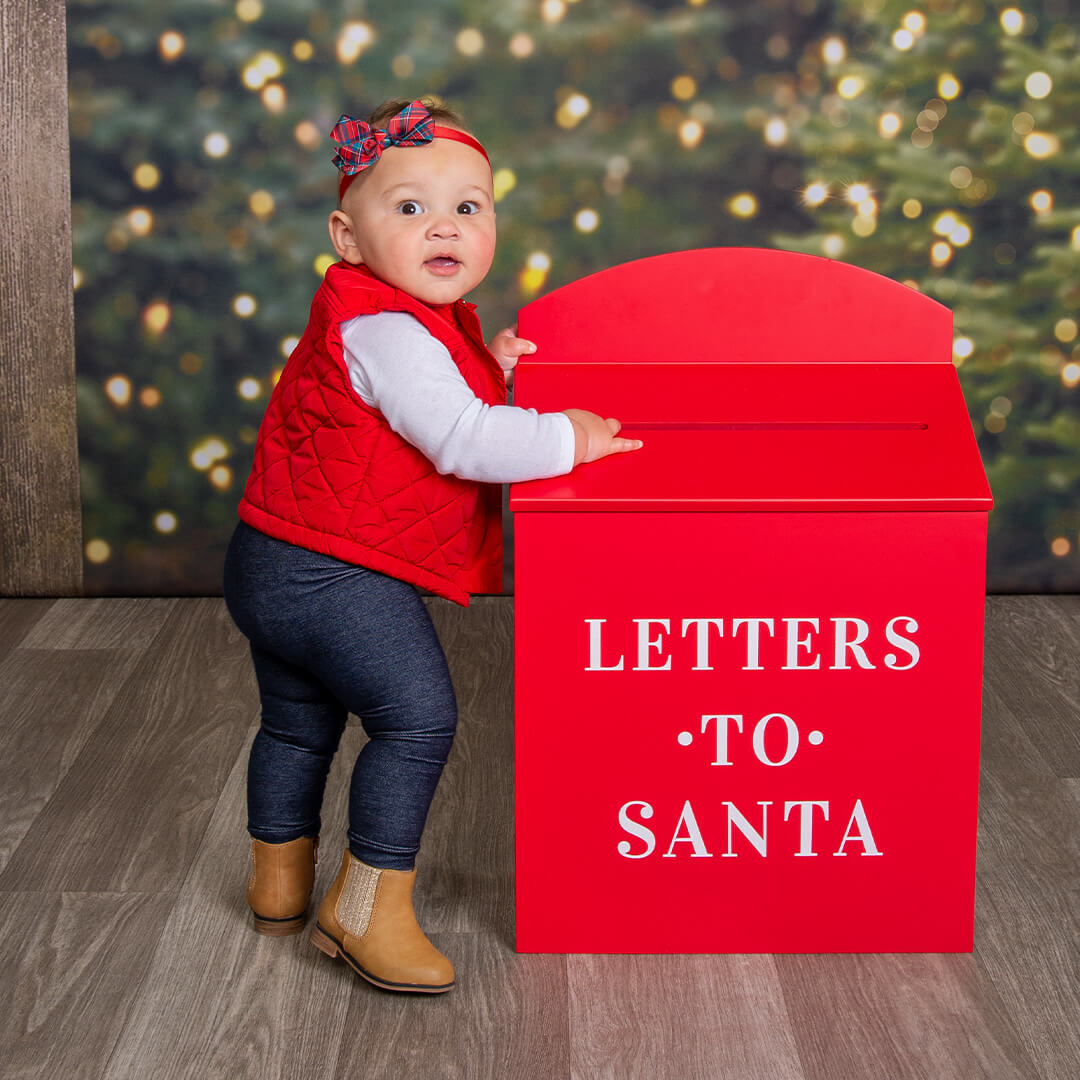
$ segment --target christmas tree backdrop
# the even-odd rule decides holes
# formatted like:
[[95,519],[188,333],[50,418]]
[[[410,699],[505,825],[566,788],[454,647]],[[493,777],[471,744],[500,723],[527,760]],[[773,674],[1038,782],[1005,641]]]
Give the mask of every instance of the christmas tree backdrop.
[[954,309],[954,356],[997,504],[990,517],[989,588],[1001,591],[1080,590],[1080,315],[1080,150],[1075,137],[1080,98],[1077,27],[1065,0],[1013,5],[970,0],[935,0],[918,6],[886,0],[662,0],[603,3],[598,0],[439,0],[420,4],[354,0],[70,0],[68,10],[77,358],[87,591],[93,593],[214,593],[267,395],[304,325],[313,291],[334,257],[325,226],[337,187],[328,132],[343,111],[362,116],[385,98],[435,93],[461,109],[492,155],[501,235],[493,270],[473,295],[490,336],[536,295],[606,266],[671,250],[717,246],[784,247],[848,261],[908,283]]

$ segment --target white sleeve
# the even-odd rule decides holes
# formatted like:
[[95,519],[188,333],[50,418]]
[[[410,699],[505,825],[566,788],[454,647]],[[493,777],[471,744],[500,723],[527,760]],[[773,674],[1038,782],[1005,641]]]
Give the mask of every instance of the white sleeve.
[[572,470],[575,450],[574,428],[568,416],[558,412],[545,413],[506,405],[489,406],[473,393],[444,345],[409,313],[382,312],[345,321],[341,327],[345,359],[352,387],[365,403],[380,410],[392,429],[425,454],[440,473],[478,481],[501,483],[561,475]]

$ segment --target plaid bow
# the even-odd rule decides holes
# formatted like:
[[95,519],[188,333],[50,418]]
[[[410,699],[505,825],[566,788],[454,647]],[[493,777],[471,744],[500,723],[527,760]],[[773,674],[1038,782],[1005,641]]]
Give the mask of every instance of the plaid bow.
[[364,121],[343,114],[331,133],[332,139],[341,145],[332,162],[343,174],[350,176],[376,163],[384,149],[390,146],[412,146],[432,142],[434,125],[428,110],[419,100],[415,100],[388,121],[386,129],[377,128]]

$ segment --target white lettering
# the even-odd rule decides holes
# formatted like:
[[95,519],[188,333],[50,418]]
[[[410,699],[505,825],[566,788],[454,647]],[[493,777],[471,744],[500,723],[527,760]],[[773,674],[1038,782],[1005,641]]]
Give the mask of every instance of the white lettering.
[[[712,854],[706,849],[690,803],[688,799],[684,804],[682,812],[678,821],[668,851],[661,857],[675,857],[673,849],[677,842],[688,842],[692,844],[693,850],[691,857],[712,857]],[[681,837],[678,832],[685,824],[687,831],[687,835]]]
[[601,641],[601,629],[606,619],[586,619],[589,629],[590,638],[589,665],[584,670],[589,671],[605,671],[623,670],[624,659],[621,655],[616,665],[606,667],[602,664],[601,655],[602,650]]
[[[860,644],[868,637],[868,624],[864,620],[857,618],[836,617],[831,619],[835,625],[835,662],[831,670],[848,670],[849,666],[846,662],[845,652],[849,649],[854,653],[860,668],[872,670],[876,666],[870,662]],[[845,626],[850,623],[856,624],[856,637],[851,640],[847,639]]]
[[714,670],[709,663],[708,636],[709,625],[717,627],[718,636],[723,637],[723,619],[687,618],[682,621],[682,636],[686,637],[688,629],[692,626],[697,626],[696,639],[696,663],[692,670]]
[[[761,763],[772,766],[780,766],[785,765],[791,761],[799,745],[799,731],[793,720],[789,717],[780,713],[773,713],[762,718],[755,726],[753,734],[753,749],[756,757]],[[787,743],[784,755],[779,761],[773,761],[766,755],[764,743],[766,729],[770,720],[776,718],[782,720],[786,729]]]
[[918,646],[909,640],[897,634],[893,628],[896,623],[904,622],[904,628],[909,634],[918,631],[918,625],[916,621],[906,616],[896,616],[886,624],[886,638],[890,644],[900,649],[911,657],[911,663],[902,667],[897,665],[897,657],[891,652],[884,657],[885,666],[898,671],[910,670],[919,660],[920,652]]
[[631,853],[632,845],[626,840],[621,840],[617,846],[618,853],[627,858],[637,859],[644,858],[651,854],[655,848],[655,837],[651,830],[630,818],[628,812],[633,807],[640,807],[640,816],[645,819],[650,819],[654,812],[652,807],[649,803],[642,801],[629,801],[620,808],[618,818],[620,827],[635,837],[645,842],[646,846],[645,850],[636,854]]
[[732,830],[733,824],[763,858],[767,856],[767,842],[766,838],[767,822],[767,808],[771,805],[771,801],[759,801],[758,805],[762,808],[762,824],[760,833],[753,828],[743,814],[729,800],[723,803],[727,808],[727,850],[722,857],[738,857],[737,853],[732,850]]
[[820,668],[820,656],[815,656],[813,663],[802,665],[798,664],[798,651],[800,647],[809,649],[811,638],[808,634],[807,638],[798,639],[799,623],[809,623],[815,633],[819,630],[819,622],[817,618],[784,618],[783,620],[787,625],[787,661],[782,670],[811,670]]
[[739,626],[747,625],[747,661],[742,670],[764,670],[759,663],[759,648],[760,626],[765,625],[771,637],[773,633],[774,623],[772,618],[763,619],[759,618],[733,619],[732,626],[732,636],[737,637]]
[[710,764],[723,766],[732,764],[727,758],[729,721],[734,721],[738,732],[741,734],[743,730],[743,718],[741,714],[732,715],[701,715],[701,733],[706,734],[709,721],[716,721],[716,759]]
[[825,801],[785,801],[784,821],[788,821],[791,810],[798,807],[800,816],[800,846],[795,857],[809,857],[818,855],[813,849],[813,811],[815,807],[822,809],[823,820],[828,821],[829,817],[829,803]]
[[663,648],[663,640],[661,636],[651,640],[648,636],[651,624],[659,624],[665,633],[670,632],[670,619],[645,619],[633,619],[638,625],[638,665],[632,670],[639,671],[651,670],[658,671],[671,670],[671,656],[662,666],[649,666],[649,649],[655,649],[659,651]]
[[[839,848],[833,856],[846,856],[847,853],[843,850],[848,840],[858,840],[863,844],[864,850],[861,854],[865,856],[879,856],[883,853],[878,850],[860,799],[856,799],[852,813]],[[858,833],[852,836],[852,825],[857,825]]]

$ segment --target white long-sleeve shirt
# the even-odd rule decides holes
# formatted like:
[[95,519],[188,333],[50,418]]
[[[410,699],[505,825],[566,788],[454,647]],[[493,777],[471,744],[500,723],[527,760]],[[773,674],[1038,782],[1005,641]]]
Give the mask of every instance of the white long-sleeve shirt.
[[455,364],[448,349],[411,315],[404,312],[382,312],[350,319],[341,325],[344,354],[352,388],[365,403],[380,410],[393,430],[426,455],[440,473],[483,482],[504,483],[566,474],[574,467],[575,437],[572,422],[564,413],[487,404],[476,396]]

